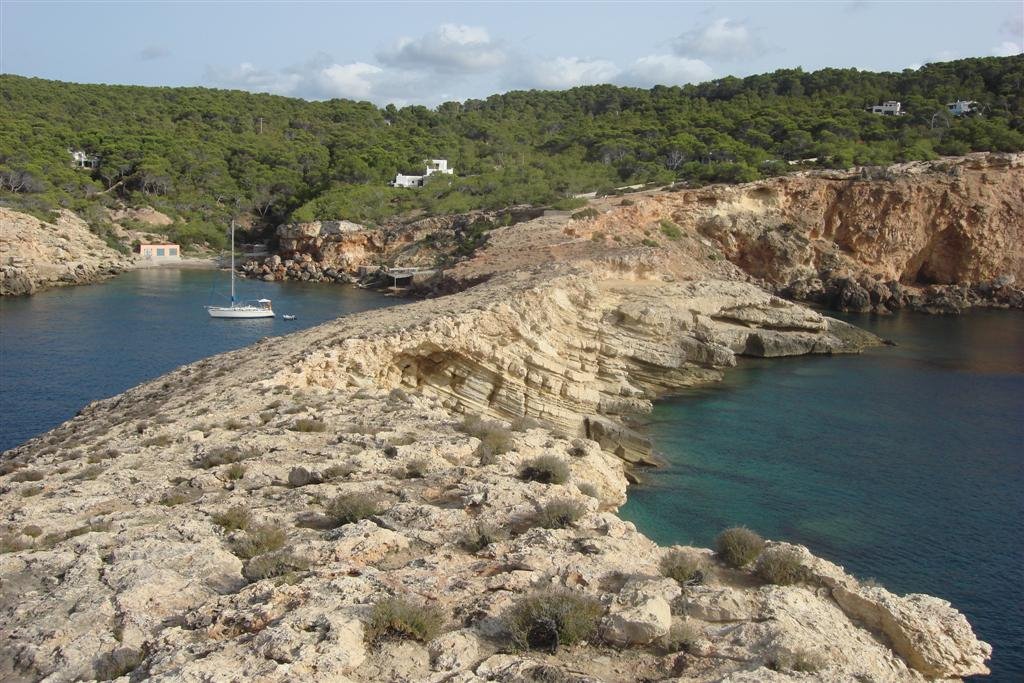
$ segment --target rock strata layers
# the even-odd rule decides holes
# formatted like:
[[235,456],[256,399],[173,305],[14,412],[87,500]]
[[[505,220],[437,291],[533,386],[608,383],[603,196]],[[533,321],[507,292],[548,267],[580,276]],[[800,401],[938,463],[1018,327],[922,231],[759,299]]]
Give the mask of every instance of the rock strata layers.
[[[2,456],[0,575],[0,678],[5,680],[320,681],[704,681],[823,680],[920,681],[984,673],[991,650],[947,602],[925,596],[902,596],[862,584],[835,565],[783,544],[769,547],[797,552],[801,579],[796,585],[769,585],[748,569],[728,569],[707,550],[675,548],[704,562],[703,582],[684,586],[659,574],[666,552],[613,513],[625,499],[628,460],[643,460],[649,451],[620,422],[675,388],[716,378],[739,357],[854,352],[875,338],[745,283],[696,272],[690,281],[564,266],[504,273],[457,295],[365,313],[188,365],[121,395],[89,405],[70,422]],[[597,600],[599,620],[585,642],[571,647],[518,651],[510,647],[509,613],[520,599],[554,590]],[[443,626],[425,641],[368,638],[377,626],[375,606],[392,597],[439,610]],[[525,475],[541,458],[564,463],[566,475],[546,484]],[[358,493],[374,504],[353,518],[351,501]],[[553,518],[555,506],[573,514]]]
[[62,210],[52,223],[41,221],[27,214],[0,208],[0,295],[16,295],[31,294],[44,288],[101,281],[130,267],[132,262],[130,258],[111,248],[99,237],[90,231],[87,224],[70,211]]

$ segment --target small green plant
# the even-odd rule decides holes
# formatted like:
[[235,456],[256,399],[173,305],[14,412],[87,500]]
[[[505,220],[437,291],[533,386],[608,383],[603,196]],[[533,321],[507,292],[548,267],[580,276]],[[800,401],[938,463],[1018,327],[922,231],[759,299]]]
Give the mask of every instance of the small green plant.
[[648,238],[644,238],[641,242],[642,246],[650,247],[654,248],[659,246],[658,242],[652,239]]
[[407,463],[403,474],[405,479],[413,479],[422,478],[429,472],[429,461],[425,458],[415,458]]
[[38,470],[22,469],[15,472],[9,479],[13,482],[30,482],[41,481],[44,477],[44,473]]
[[243,567],[243,576],[250,582],[287,575],[292,572],[305,570],[309,567],[309,563],[306,559],[296,555],[289,548],[261,554],[248,560]]
[[444,615],[435,607],[417,604],[398,597],[392,597],[377,602],[374,606],[365,630],[365,638],[368,643],[375,644],[387,639],[407,639],[426,643],[439,635],[444,624]]
[[234,506],[223,512],[215,513],[212,516],[212,521],[216,524],[227,530],[245,530],[252,524],[252,516],[250,511],[246,507],[240,506]]
[[229,465],[224,471],[226,478],[230,481],[236,481],[242,479],[246,472],[246,467],[240,463],[235,462]]
[[325,513],[336,527],[359,521],[380,513],[384,507],[379,495],[367,493],[345,493],[339,495],[328,502],[325,507]]
[[587,482],[580,482],[577,487],[581,493],[588,496],[596,499],[600,499],[600,495],[598,489],[593,483]]
[[97,464],[87,466],[70,477],[71,479],[80,480],[94,480],[105,471],[105,467]]
[[822,655],[806,650],[797,650],[792,652],[783,651],[774,655],[769,663],[770,668],[779,671],[788,671],[812,673],[819,671],[826,667],[826,661]]
[[460,544],[464,549],[472,553],[479,552],[493,543],[501,540],[500,532],[494,527],[489,525],[479,524],[463,537]]
[[191,503],[197,501],[202,495],[202,491],[194,489],[177,487],[164,493],[159,500],[160,504],[165,506],[170,507],[185,503]]
[[348,477],[357,470],[356,464],[349,462],[329,466],[322,473],[322,477],[324,481]]
[[682,586],[691,586],[703,583],[707,570],[706,563],[702,557],[696,553],[679,550],[672,550],[663,556],[659,564],[659,568],[662,575],[675,580]]
[[669,240],[678,241],[682,236],[682,232],[679,226],[669,219],[661,219],[659,222],[659,228],[662,234],[664,234]]
[[543,424],[538,420],[529,416],[522,416],[512,420],[510,427],[514,432],[526,432],[532,429],[543,427]]
[[30,547],[28,544],[21,540],[19,535],[11,533],[2,533],[0,536],[0,554],[19,552]]
[[593,208],[587,208],[572,214],[571,217],[574,220],[584,220],[591,219],[595,218],[600,215],[599,211]]
[[591,234],[591,241],[596,242],[605,242],[606,237],[605,233],[598,231]]
[[744,527],[732,527],[721,532],[716,539],[716,550],[719,558],[729,566],[735,568],[740,568],[757,559],[764,547],[764,541],[760,535]]
[[511,451],[514,447],[514,442],[511,430],[496,422],[487,420],[475,415],[469,415],[464,418],[459,427],[460,431],[480,439],[484,450],[485,454],[498,455]]
[[251,526],[246,530],[244,535],[233,542],[231,548],[234,554],[243,559],[249,559],[267,553],[281,549],[287,543],[287,532],[281,527],[274,524],[263,524],[256,526]]
[[586,206],[587,200],[583,198],[572,197],[568,197],[557,200],[551,205],[553,209],[563,211],[569,211]]
[[255,457],[255,453],[251,451],[244,451],[238,447],[225,447],[211,450],[198,458],[194,463],[195,466],[204,469],[208,469],[222,465],[240,462],[250,458]]
[[528,481],[535,481],[545,484],[563,484],[568,481],[570,474],[569,465],[563,460],[553,455],[544,455],[526,462],[520,473],[521,478]]
[[560,646],[570,646],[594,637],[603,611],[600,601],[593,597],[567,590],[554,590],[536,593],[520,599],[504,617],[504,624],[511,637],[510,642],[514,650],[546,649],[555,652]]
[[802,561],[801,553],[797,549],[789,547],[775,548],[764,550],[758,559],[755,571],[758,576],[766,582],[778,585],[791,585],[804,581],[806,577],[806,571]]
[[534,525],[545,529],[557,529],[566,528],[581,518],[587,509],[581,502],[565,499],[552,501],[543,506],[534,516]]
[[22,530],[23,534],[33,538],[40,536],[43,532],[42,526],[34,525],[26,525]]
[[160,447],[166,446],[171,444],[173,440],[171,436],[167,434],[159,434],[142,441],[141,445],[145,447],[157,446]]
[[691,652],[698,641],[704,636],[703,632],[695,623],[688,621],[681,621],[673,624],[667,634],[661,638],[658,644],[666,653],[687,652]]
[[303,432],[322,432],[326,431],[327,425],[323,421],[312,418],[300,418],[287,428],[292,431]]

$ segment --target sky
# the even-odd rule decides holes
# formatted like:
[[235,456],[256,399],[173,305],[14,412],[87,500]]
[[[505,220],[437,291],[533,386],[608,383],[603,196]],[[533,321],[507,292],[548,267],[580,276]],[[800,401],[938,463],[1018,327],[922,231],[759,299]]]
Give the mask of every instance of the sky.
[[318,100],[338,97],[384,103],[434,105],[520,89],[560,89],[598,83],[651,87],[699,82],[728,75],[742,76],[785,68],[853,67],[868,70],[897,70],[964,57],[1020,54],[1024,45],[1024,4],[1021,0],[945,2],[873,2],[862,0],[825,2],[376,2],[61,2],[0,0],[0,72],[74,82],[231,88]]

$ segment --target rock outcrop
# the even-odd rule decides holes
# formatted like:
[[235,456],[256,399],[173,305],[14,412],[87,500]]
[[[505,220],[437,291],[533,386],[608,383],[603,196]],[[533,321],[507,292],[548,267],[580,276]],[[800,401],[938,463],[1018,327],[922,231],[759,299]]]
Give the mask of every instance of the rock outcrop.
[[0,295],[17,295],[30,294],[48,287],[98,282],[130,267],[133,260],[108,246],[100,237],[90,231],[87,224],[70,211],[62,210],[52,224],[41,221],[27,214],[0,207]]
[[[746,284],[694,270],[692,280],[609,273],[603,267],[562,267],[494,274],[488,282],[448,297],[356,315],[189,365],[116,397],[92,404],[71,421],[5,454],[1,463],[0,678],[11,681],[105,679],[315,681],[731,680],[916,681],[985,673],[990,648],[975,638],[964,618],[944,601],[863,586],[839,568],[799,549],[803,580],[791,586],[768,585],[748,569],[730,569],[700,549],[707,567],[701,585],[681,585],[660,575],[659,565],[666,552],[614,514],[626,491],[627,459],[644,459],[647,450],[623,433],[620,420],[668,390],[715,378],[739,356],[853,352],[875,338]],[[510,612],[524,597],[552,592],[597,600],[596,621],[583,644],[518,652],[509,646]],[[371,637],[383,627],[375,606],[392,597],[438,610],[443,626],[420,641]],[[564,462],[567,476],[546,484],[523,474],[541,458]]]
[[803,173],[737,186],[721,186],[646,195],[629,208],[618,209],[596,219],[593,229],[613,236],[622,224],[638,223],[649,226],[665,219],[712,242],[727,259],[762,284],[783,295],[843,310],[884,312],[904,308],[934,312],[952,312],[980,304],[1024,308],[1024,154],[985,154],[926,162],[916,162],[879,169]]

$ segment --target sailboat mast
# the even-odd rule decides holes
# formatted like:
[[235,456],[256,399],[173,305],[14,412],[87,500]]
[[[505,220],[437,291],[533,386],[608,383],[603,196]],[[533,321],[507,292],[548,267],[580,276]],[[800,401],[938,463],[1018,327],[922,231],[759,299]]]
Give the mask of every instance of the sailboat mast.
[[233,306],[235,302],[235,268],[234,264],[235,250],[234,225],[234,221],[232,217],[231,222],[231,255],[230,259],[231,267],[231,302]]

